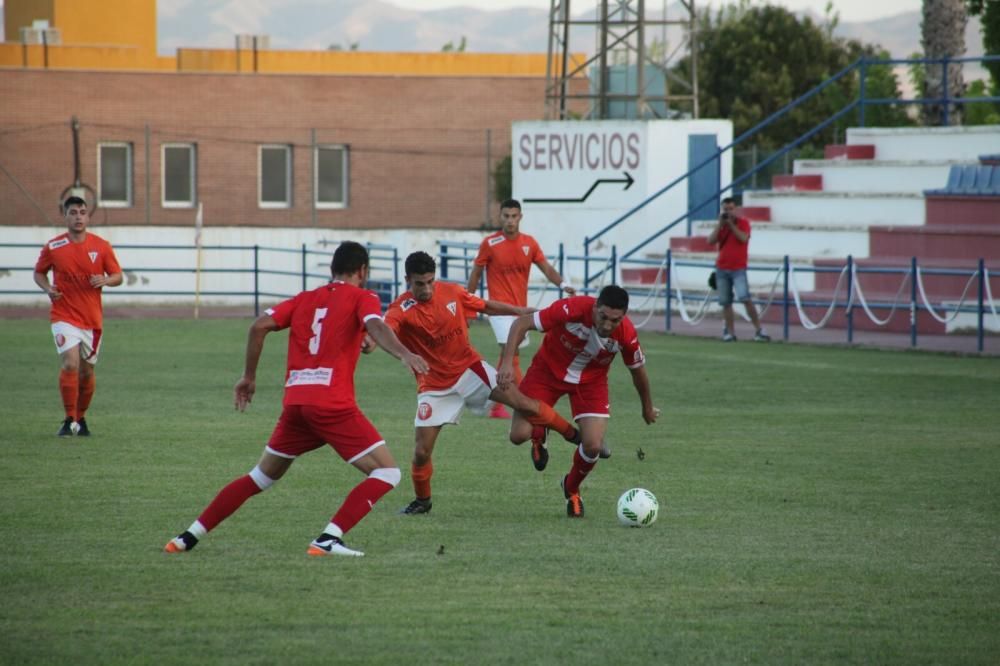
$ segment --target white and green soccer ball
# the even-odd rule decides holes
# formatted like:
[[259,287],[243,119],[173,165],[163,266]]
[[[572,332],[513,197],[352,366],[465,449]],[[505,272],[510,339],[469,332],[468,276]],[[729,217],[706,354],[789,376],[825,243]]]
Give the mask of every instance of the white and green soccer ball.
[[645,527],[654,523],[657,519],[659,507],[657,498],[648,490],[641,488],[633,488],[622,494],[617,503],[617,514],[620,524],[631,527]]

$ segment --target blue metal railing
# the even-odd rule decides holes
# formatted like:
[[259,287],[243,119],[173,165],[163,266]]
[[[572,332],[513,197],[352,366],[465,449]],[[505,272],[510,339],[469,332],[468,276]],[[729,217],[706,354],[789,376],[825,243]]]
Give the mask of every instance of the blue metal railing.
[[[864,108],[868,105],[897,104],[944,104],[943,118],[947,123],[949,106],[956,103],[1000,102],[1000,97],[959,98],[946,95],[942,98],[887,99],[866,97],[868,69],[873,66],[903,64],[942,65],[944,73],[944,82],[947,83],[947,66],[951,63],[1000,61],[1000,55],[960,58],[887,59],[861,58],[772,114],[696,165],[690,167],[687,172],[661,188],[593,235],[584,238],[584,255],[589,256],[591,244],[630,218],[649,204],[677,186],[688,181],[695,172],[721,158],[723,154],[745,143],[751,138],[838,81],[858,72],[858,97],[846,103],[844,107],[795,140],[785,145],[763,162],[757,164],[705,199],[696,203],[681,215],[621,255],[621,260],[625,261],[683,221],[687,220],[686,235],[691,235],[692,225],[691,215],[709,203],[718,202],[721,196],[752,177],[766,167],[854,110],[858,110],[859,123],[863,128],[865,120]],[[599,272],[586,278],[587,283],[601,276]]]

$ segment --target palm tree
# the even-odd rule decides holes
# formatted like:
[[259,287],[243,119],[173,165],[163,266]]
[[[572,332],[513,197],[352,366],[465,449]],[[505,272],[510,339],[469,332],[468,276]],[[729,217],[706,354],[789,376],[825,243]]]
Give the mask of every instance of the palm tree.
[[[968,18],[965,0],[923,0],[922,35],[922,44],[925,58],[961,57],[965,52],[964,33]],[[964,88],[961,63],[951,63],[945,67],[935,64],[927,64],[923,97],[930,98],[956,97],[962,95]],[[928,124],[939,125],[945,124],[945,106],[941,104],[925,104],[923,108],[923,117]],[[961,124],[957,105],[951,104],[947,108],[948,124]]]

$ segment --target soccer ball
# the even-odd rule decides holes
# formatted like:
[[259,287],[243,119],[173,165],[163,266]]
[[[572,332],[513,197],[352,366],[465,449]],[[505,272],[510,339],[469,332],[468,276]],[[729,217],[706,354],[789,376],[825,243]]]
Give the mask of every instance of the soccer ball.
[[655,522],[658,514],[658,501],[652,492],[642,488],[633,488],[622,494],[617,503],[617,514],[619,521],[622,525],[633,527],[643,527],[648,526]]

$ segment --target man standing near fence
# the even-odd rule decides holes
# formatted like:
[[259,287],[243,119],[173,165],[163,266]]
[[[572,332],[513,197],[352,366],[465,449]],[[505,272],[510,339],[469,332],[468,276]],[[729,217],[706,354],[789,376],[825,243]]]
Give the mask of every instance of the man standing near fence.
[[725,342],[735,342],[733,295],[744,304],[747,313],[755,328],[754,341],[769,342],[770,338],[762,328],[756,308],[751,298],[747,279],[748,253],[751,225],[747,218],[735,216],[735,200],[731,197],[723,199],[722,210],[717,224],[708,237],[709,244],[719,244],[715,271],[719,302],[723,309],[725,327],[722,339]]
[[[52,334],[61,360],[59,387],[65,412],[63,424],[57,433],[58,437],[90,436],[85,414],[94,395],[96,383],[94,369],[97,362],[102,340],[102,288],[119,286],[123,280],[122,271],[111,245],[105,240],[87,230],[89,216],[86,200],[72,195],[63,203],[63,212],[68,231],[48,241],[42,249],[34,270],[34,281],[47,295],[51,302],[50,317]],[[50,269],[54,276],[50,283],[48,276]]]
[[[531,266],[536,265],[549,281],[559,286],[560,291],[572,296],[577,292],[549,263],[536,240],[532,236],[520,232],[519,225],[522,218],[521,203],[513,198],[500,203],[500,216],[501,230],[489,235],[482,241],[469,278],[467,289],[470,293],[476,293],[485,268],[487,275],[488,299],[524,308],[527,304],[528,284]],[[516,316],[490,316],[489,320],[502,353],[512,325]],[[502,404],[497,403],[489,415],[494,418],[509,418],[510,414],[504,408]],[[513,367],[515,381],[519,383],[522,375],[520,367],[518,350],[514,350]]]

